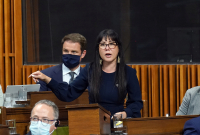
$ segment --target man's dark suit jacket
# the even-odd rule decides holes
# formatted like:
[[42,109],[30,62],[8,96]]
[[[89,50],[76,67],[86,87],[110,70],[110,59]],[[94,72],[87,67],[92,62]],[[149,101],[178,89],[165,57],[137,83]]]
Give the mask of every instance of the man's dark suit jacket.
[[199,117],[193,118],[187,121],[186,122],[184,126],[184,135],[200,135],[200,115]]
[[[41,72],[46,75],[60,83],[61,82],[63,82],[62,69],[62,64],[60,64],[55,66],[42,70]],[[46,83],[40,80],[39,80],[38,84],[40,84],[40,91],[51,91],[51,89],[47,87]],[[80,68],[80,72],[82,69],[83,68]]]
[[[59,82],[63,82],[62,75],[62,64],[60,64],[55,66],[42,70],[41,72],[46,75],[50,77],[55,79],[55,80]],[[51,91],[51,89],[46,86],[46,83],[40,80],[39,80],[38,84],[40,84],[40,91]]]

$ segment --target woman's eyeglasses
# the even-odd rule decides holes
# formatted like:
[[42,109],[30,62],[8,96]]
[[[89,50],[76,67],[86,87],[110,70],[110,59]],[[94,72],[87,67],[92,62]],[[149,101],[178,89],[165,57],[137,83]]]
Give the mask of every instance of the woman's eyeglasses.
[[114,49],[117,45],[116,43],[111,43],[107,44],[103,43],[99,43],[99,47],[102,49],[104,49],[108,46],[110,49]]

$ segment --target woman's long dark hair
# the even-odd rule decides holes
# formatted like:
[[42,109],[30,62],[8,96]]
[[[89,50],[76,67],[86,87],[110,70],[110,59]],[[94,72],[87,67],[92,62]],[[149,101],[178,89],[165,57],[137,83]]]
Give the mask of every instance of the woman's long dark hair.
[[99,92],[101,81],[102,64],[101,66],[100,63],[101,58],[99,52],[99,44],[103,38],[108,38],[116,42],[119,49],[119,51],[118,55],[120,58],[120,63],[117,63],[117,59],[116,61],[117,65],[115,75],[115,84],[119,84],[118,85],[119,101],[123,100],[125,94],[126,88],[126,83],[127,85],[126,79],[126,75],[124,58],[123,53],[122,45],[118,35],[115,31],[110,29],[106,29],[106,30],[101,31],[98,36],[96,42],[95,51],[95,55],[94,60],[91,64],[89,70],[89,78],[90,87],[91,91],[90,96],[91,96],[93,101],[96,102],[100,101],[99,100]]

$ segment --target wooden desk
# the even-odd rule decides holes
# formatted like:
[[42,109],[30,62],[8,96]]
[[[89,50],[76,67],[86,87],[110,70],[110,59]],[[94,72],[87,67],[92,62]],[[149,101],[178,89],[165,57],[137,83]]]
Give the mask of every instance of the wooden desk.
[[133,135],[142,135],[146,134],[151,135],[182,135],[183,128],[186,121],[192,118],[198,117],[200,115],[189,115],[185,116],[181,116],[165,117],[158,117],[140,118],[123,119],[123,124],[126,129],[127,133]]
[[79,104],[89,104],[89,99],[88,90],[85,90],[82,95],[75,100],[71,102],[65,102],[61,101],[57,98],[53,92],[49,91],[33,92],[28,92],[27,95],[28,100],[30,100],[30,102],[29,106],[32,107],[36,104],[35,103],[39,101],[40,100],[45,99],[49,100],[53,102],[59,107],[65,107],[66,105]]
[[6,108],[2,106],[0,106],[0,113],[1,111],[0,116],[0,124],[5,125],[6,125],[6,114],[5,116],[6,112]]
[[9,135],[9,130],[7,125],[0,125],[0,135]]
[[109,134],[111,133],[110,128],[110,112],[108,111],[98,104],[78,104],[74,105],[70,105],[66,106],[66,107],[68,111],[69,129],[69,134],[72,135],[81,135],[100,134]]

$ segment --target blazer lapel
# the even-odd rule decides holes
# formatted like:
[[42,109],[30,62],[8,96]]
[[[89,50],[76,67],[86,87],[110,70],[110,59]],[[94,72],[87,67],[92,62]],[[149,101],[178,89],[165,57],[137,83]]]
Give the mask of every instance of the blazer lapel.
[[53,72],[52,76],[54,79],[55,80],[58,82],[63,82],[62,71],[62,64],[58,65],[58,66]]

